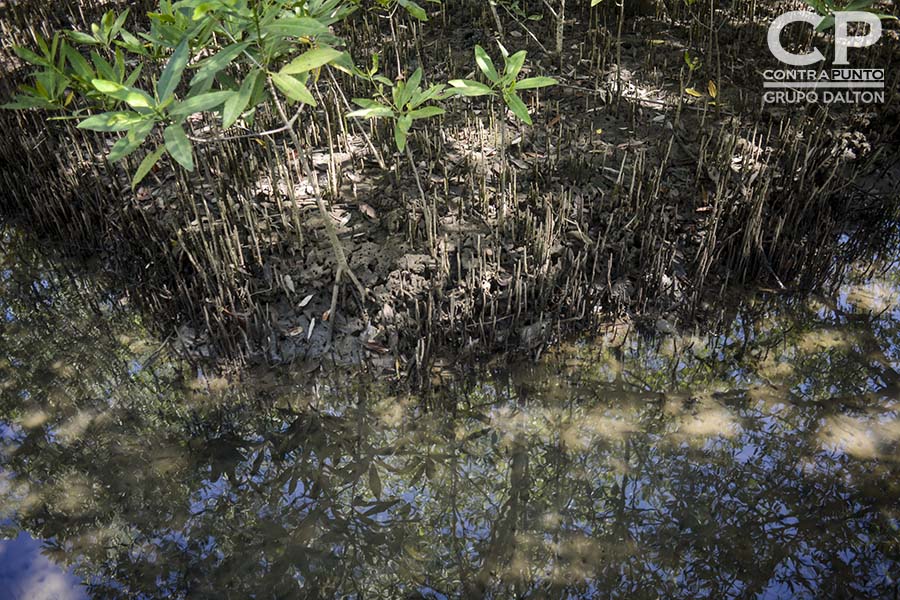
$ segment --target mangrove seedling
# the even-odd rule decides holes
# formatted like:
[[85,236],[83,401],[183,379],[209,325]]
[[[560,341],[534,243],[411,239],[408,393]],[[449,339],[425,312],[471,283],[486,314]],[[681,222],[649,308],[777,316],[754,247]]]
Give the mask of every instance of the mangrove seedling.
[[[444,98],[445,84],[432,85],[426,91],[421,87],[422,69],[418,68],[406,82],[400,80],[393,82],[382,76],[378,76],[371,72],[368,75],[369,79],[378,85],[376,99],[354,98],[352,102],[361,108],[347,114],[348,117],[373,118],[390,118],[393,122],[393,133],[396,146],[401,152],[406,150],[408,133],[415,120],[430,118],[445,114],[444,109],[426,103]],[[386,93],[385,88],[390,89],[390,94]]]
[[[501,44],[500,48],[504,61],[504,67],[502,76],[497,70],[493,62],[485,50],[480,45],[476,45],[474,50],[476,63],[479,69],[489,81],[490,85],[473,80],[452,80],[448,82],[451,87],[449,93],[468,97],[487,96],[496,97],[499,93],[505,105],[518,119],[529,125],[533,124],[526,105],[518,94],[520,90],[536,89],[556,85],[557,81],[553,78],[540,76],[517,80],[526,60],[526,51],[522,50],[510,55]],[[500,145],[502,169],[506,170],[507,127],[505,116],[500,119],[501,139]]]
[[420,67],[405,82],[401,80],[393,82],[381,75],[376,75],[377,61],[364,76],[377,86],[376,98],[354,98],[353,102],[361,108],[351,112],[346,116],[372,119],[385,117],[393,122],[393,138],[398,150],[405,153],[414,175],[423,205],[423,211],[427,211],[427,200],[413,156],[407,141],[409,132],[414,121],[432,118],[445,114],[445,110],[438,106],[426,103],[446,99],[445,84],[435,84],[424,90],[421,85],[423,73]]

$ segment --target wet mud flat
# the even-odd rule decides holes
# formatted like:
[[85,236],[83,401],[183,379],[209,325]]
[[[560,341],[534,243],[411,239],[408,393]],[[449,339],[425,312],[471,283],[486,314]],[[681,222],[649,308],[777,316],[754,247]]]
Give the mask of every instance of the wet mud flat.
[[[746,286],[787,292],[811,289],[833,274],[834,256],[856,253],[892,232],[897,211],[898,104],[817,107],[761,105],[762,81],[749,64],[767,65],[764,16],[739,6],[716,11],[717,38],[668,5],[666,15],[633,14],[618,27],[619,14],[603,9],[583,18],[586,26],[569,31],[564,60],[545,54],[529,34],[511,23],[508,35],[534,58],[533,69],[559,78],[561,85],[541,92],[531,103],[535,127],[522,129],[509,118],[510,146],[501,154],[497,123],[509,115],[486,102],[466,101],[436,128],[412,132],[413,165],[393,150],[390,131],[376,124],[346,121],[338,97],[330,98],[299,129],[314,153],[315,172],[352,268],[367,291],[364,298],[345,285],[332,312],[335,266],[312,194],[285,139],[235,140],[206,147],[193,175],[162,167],[132,192],[127,168],[106,164],[102,157],[112,142],[35,113],[0,112],[0,123],[15,134],[0,139],[1,207],[36,231],[100,262],[119,279],[129,301],[141,307],[177,343],[199,355],[270,362],[305,362],[325,355],[401,375],[422,370],[437,356],[471,356],[507,350],[526,355],[567,331],[617,319],[689,322],[712,310],[710,301]],[[427,78],[471,69],[470,45],[492,43],[481,6],[461,1],[434,15],[427,31],[437,42],[389,45],[380,23],[361,14],[354,30],[343,32],[351,47],[421,59]],[[109,4],[85,2],[79,12],[26,3],[2,13],[2,28],[11,41],[26,42],[26,15],[47,27],[78,26]],[[897,45],[885,43],[860,56],[861,64],[897,64]],[[6,51],[2,94],[17,83],[16,60]],[[703,59],[700,67],[686,69],[685,51]],[[194,122],[194,133],[214,132],[214,123]],[[354,96],[354,82],[346,81],[346,96]]]

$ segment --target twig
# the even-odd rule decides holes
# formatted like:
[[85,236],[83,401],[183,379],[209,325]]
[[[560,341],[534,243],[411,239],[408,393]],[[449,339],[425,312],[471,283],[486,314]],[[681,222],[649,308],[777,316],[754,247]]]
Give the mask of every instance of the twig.
[[186,136],[192,141],[203,143],[219,143],[229,141],[244,139],[248,139],[273,136],[287,131],[292,128],[302,112],[305,105],[301,104],[294,116],[289,120],[287,124],[275,129],[259,132],[255,132],[246,134],[227,136],[222,136],[207,138],[190,135]]

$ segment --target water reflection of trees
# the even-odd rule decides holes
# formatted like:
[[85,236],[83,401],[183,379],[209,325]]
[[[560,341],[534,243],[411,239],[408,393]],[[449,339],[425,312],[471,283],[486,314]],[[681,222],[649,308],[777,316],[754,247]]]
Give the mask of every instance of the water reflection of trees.
[[73,561],[98,596],[123,597],[454,597],[703,597],[892,596],[899,575],[897,442],[900,435],[896,395],[896,306],[880,313],[853,302],[848,292],[835,303],[798,303],[782,312],[756,315],[717,336],[646,341],[634,336],[616,349],[584,344],[521,369],[443,388],[430,402],[394,394],[384,386],[337,376],[313,389],[283,380],[266,386],[231,385],[213,393],[162,361],[153,368],[141,368],[156,346],[141,342],[140,326],[102,305],[88,306],[70,281],[54,279],[33,287],[4,274],[0,296],[8,315],[0,345],[2,363],[3,506],[61,561]]

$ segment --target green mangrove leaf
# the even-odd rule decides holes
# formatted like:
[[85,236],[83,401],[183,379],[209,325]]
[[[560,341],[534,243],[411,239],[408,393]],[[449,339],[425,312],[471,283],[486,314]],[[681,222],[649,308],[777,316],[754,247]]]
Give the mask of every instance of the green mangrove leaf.
[[76,128],[94,131],[107,132],[127,131],[139,123],[143,121],[147,120],[145,116],[135,112],[125,111],[119,111],[117,112],[108,112],[99,114],[89,117],[78,124]]
[[407,140],[407,132],[403,131],[399,126],[399,124],[394,124],[394,137],[396,146],[400,151],[404,151],[406,146]]
[[[46,42],[41,35],[37,34],[35,39],[38,46],[48,63],[52,63],[55,52],[55,47],[53,51],[51,51]],[[55,46],[55,39],[54,44]]]
[[115,81],[119,82],[123,82],[125,77],[125,67],[126,69],[124,54],[121,48],[116,48],[114,52],[115,60],[114,65],[114,69],[116,74]]
[[400,108],[404,107],[416,94],[421,92],[419,86],[421,82],[423,74],[421,67],[416,69],[401,89],[396,105]]
[[154,100],[146,93],[138,89],[122,85],[113,81],[102,79],[94,79],[92,82],[93,87],[98,91],[117,100],[123,101],[134,108],[152,108],[155,104]]
[[200,85],[204,82],[212,80],[216,74],[225,68],[239,55],[250,46],[250,42],[243,42],[227,46],[216,54],[199,63],[199,68],[190,82],[191,88]]
[[64,33],[72,42],[80,44],[89,45],[98,45],[101,43],[92,36],[82,32],[76,31],[68,31]]
[[177,162],[188,171],[194,171],[193,147],[180,124],[172,124],[165,129],[163,135],[165,143],[165,148],[175,161]]
[[488,95],[494,96],[494,91],[488,86],[482,83],[472,80],[451,80],[447,83],[454,89],[448,90],[448,93],[459,95],[472,97]]
[[159,160],[166,150],[165,146],[161,144],[154,152],[147,154],[138,167],[132,179],[131,186],[133,191],[137,186],[149,173],[153,167]]
[[476,63],[484,75],[493,83],[499,83],[499,75],[491,59],[486,52],[480,45],[475,45],[475,53]]
[[110,163],[114,163],[131,154],[139,147],[151,132],[155,124],[153,121],[144,121],[131,129],[113,145],[110,152],[107,157]]
[[148,53],[147,52],[140,40],[136,36],[125,30],[120,32],[121,41],[116,43],[130,52],[144,56]]
[[427,90],[416,95],[410,102],[410,108],[414,109],[428,101],[435,99],[440,99],[443,97],[443,93],[446,86],[443,84],[437,84],[432,86]]
[[202,2],[194,7],[194,11],[192,15],[192,21],[198,21],[204,18],[210,12],[214,11],[222,6],[222,2]]
[[193,96],[175,104],[169,112],[172,116],[180,117],[211,110],[221,105],[228,100],[234,92],[232,91],[215,91]]
[[50,67],[51,63],[28,49],[20,46],[13,46],[13,50],[18,57],[27,63],[35,66]]
[[116,81],[117,77],[116,72],[112,65],[95,51],[91,51],[91,59],[101,79],[112,81]]
[[317,20],[309,17],[287,17],[278,19],[270,23],[263,28],[264,32],[274,35],[301,38],[320,36],[329,34],[329,28]]
[[504,99],[509,108],[517,117],[528,125],[533,125],[532,120],[529,114],[526,106],[519,96],[512,92],[504,95]]
[[418,4],[412,0],[398,0],[398,4],[406,10],[411,16],[420,21],[427,21],[428,19],[426,11]]
[[35,108],[44,109],[52,109],[57,107],[53,103],[44,98],[32,95],[22,94],[16,96],[13,102],[7,103],[0,105],[0,109],[9,110],[18,110]]
[[816,28],[816,32],[823,32],[834,27],[835,23],[835,17],[832,15],[828,15],[824,17],[824,18]]
[[35,81],[36,87],[45,89],[46,94],[41,94],[51,100],[61,100],[66,88],[70,81],[67,77],[55,71],[45,71],[35,75]]
[[70,46],[67,46],[65,51],[66,57],[75,75],[85,81],[91,81],[96,75],[89,62],[76,50]]
[[323,46],[323,47],[312,49],[300,55],[280,70],[280,73],[284,75],[291,75],[311,71],[332,62],[344,54],[344,53],[329,47]]
[[130,11],[130,9],[125,9],[115,20],[111,28],[109,28],[109,32],[108,40],[111,40],[117,36],[122,29]]
[[526,51],[522,50],[508,57],[505,64],[504,77],[510,80],[510,81],[515,80],[523,67],[526,57]]
[[412,120],[419,119],[429,118],[445,114],[445,110],[439,107],[433,106],[427,106],[407,113]]
[[188,40],[186,37],[176,48],[163,70],[157,83],[157,96],[161,102],[172,95],[181,79],[184,70],[189,59],[189,51]]
[[353,111],[347,114],[347,117],[373,118],[384,117],[394,117],[394,112],[392,108],[379,102],[370,99],[360,98],[353,98],[353,103],[361,107],[361,109]]
[[284,75],[277,73],[272,73],[272,80],[276,87],[288,98],[293,101],[298,101],[312,106],[316,106],[316,102],[306,85],[291,75]]
[[225,103],[223,114],[223,128],[228,129],[233,125],[244,111],[249,103],[255,87],[257,78],[261,70],[255,69],[248,74],[248,75],[242,83],[240,89],[231,96]]
[[394,127],[394,133],[395,143],[399,151],[404,151],[407,143],[408,132],[411,127],[412,119],[409,115],[404,115],[397,120]]
[[354,77],[365,77],[364,72],[359,69],[354,63],[352,58],[348,52],[341,52],[339,56],[329,63],[329,66]]
[[142,71],[143,65],[139,63],[132,73],[127,77],[123,83],[127,86],[133,86],[135,82],[136,82]]
[[396,82],[397,83],[391,82],[391,98],[394,106],[400,107],[400,99],[403,95],[406,87],[405,82],[401,80]]
[[533,77],[520,80],[515,85],[515,89],[533,89],[557,85],[557,80],[549,77]]

